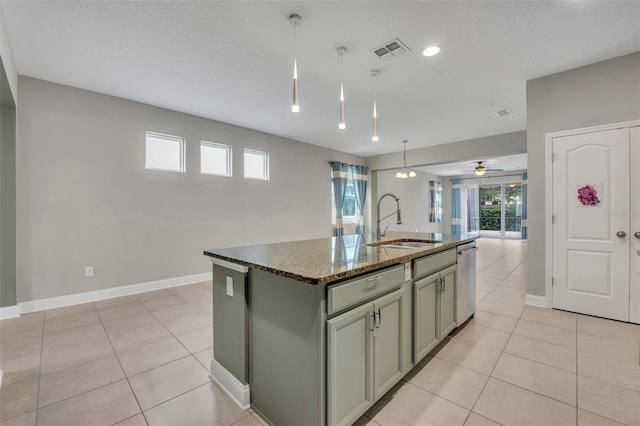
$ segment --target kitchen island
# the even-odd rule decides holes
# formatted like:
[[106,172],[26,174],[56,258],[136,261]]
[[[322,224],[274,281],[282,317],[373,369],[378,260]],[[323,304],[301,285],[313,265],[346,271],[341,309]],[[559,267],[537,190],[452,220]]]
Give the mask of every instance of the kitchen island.
[[391,232],[377,241],[374,234],[356,235],[204,251],[213,263],[214,299],[214,357],[211,362],[211,376],[242,406],[251,407],[269,423],[279,425],[349,425],[355,421],[409,371],[414,365],[455,328],[456,247],[475,240],[476,236]]

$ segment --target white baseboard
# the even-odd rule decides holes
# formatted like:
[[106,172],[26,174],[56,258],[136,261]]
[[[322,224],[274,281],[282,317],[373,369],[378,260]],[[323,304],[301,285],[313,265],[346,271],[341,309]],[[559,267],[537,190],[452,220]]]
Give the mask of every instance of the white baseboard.
[[0,310],[0,319],[6,319],[10,318],[19,317],[21,313],[20,307],[17,305],[12,305],[14,306],[1,307]]
[[215,382],[219,384],[222,388],[242,409],[246,409],[250,408],[250,389],[249,385],[244,385],[239,381],[227,370],[213,358],[211,360],[211,371],[210,376]]
[[540,307],[546,308],[550,307],[547,304],[547,298],[544,296],[534,295],[530,294],[526,294],[525,299],[525,305]]
[[203,273],[141,283],[110,288],[68,295],[36,300],[21,302],[16,306],[4,308],[0,308],[0,318],[9,318],[10,316],[5,316],[5,309],[11,308],[14,310],[7,310],[8,314],[13,314],[12,316],[19,316],[26,313],[35,312],[102,300],[150,291],[163,289],[212,280],[212,272]]

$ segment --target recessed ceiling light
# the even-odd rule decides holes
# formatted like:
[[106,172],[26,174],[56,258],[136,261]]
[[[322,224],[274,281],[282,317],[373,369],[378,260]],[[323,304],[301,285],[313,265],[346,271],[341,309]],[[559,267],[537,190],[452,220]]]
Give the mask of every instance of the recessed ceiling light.
[[438,46],[429,46],[423,51],[423,55],[426,56],[433,56],[439,53],[440,51],[440,47]]

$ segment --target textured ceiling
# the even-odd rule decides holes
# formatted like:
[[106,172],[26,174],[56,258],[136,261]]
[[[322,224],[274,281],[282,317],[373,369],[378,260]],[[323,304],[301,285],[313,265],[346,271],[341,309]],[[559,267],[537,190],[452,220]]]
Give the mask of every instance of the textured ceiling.
[[[606,1],[531,1],[495,2],[311,1],[289,2],[267,1],[136,1],[76,2],[1,1],[19,74],[100,92],[263,131],[364,156],[401,150],[401,139],[409,139],[415,148],[526,129],[525,81],[640,50],[640,2]],[[298,32],[298,61],[301,113],[291,113],[293,29],[286,20],[292,11],[303,16]],[[337,130],[340,62],[335,50],[341,44],[349,48],[344,63],[347,130]],[[390,62],[380,61],[370,50],[398,36],[412,51]],[[377,80],[380,143],[371,143],[372,67],[382,70]],[[433,58],[422,57],[421,52],[430,43],[442,46],[442,52]],[[514,115],[500,120],[493,111],[510,107]]]

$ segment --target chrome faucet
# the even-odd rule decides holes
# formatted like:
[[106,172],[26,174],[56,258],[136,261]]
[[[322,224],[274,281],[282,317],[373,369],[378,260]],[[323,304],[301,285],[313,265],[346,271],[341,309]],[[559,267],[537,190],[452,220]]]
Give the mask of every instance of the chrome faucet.
[[[397,215],[397,219],[396,224],[402,224],[401,216],[401,212],[399,204],[399,198],[394,195],[390,193],[382,195],[378,201],[377,206],[377,221],[376,236],[378,240],[385,235],[387,227],[384,231],[381,231],[380,225],[381,221],[391,216],[395,213]],[[397,204],[397,208],[395,212],[393,212],[386,216],[381,218],[380,215],[380,206],[382,199],[386,197],[386,196],[390,196],[394,198]]]

